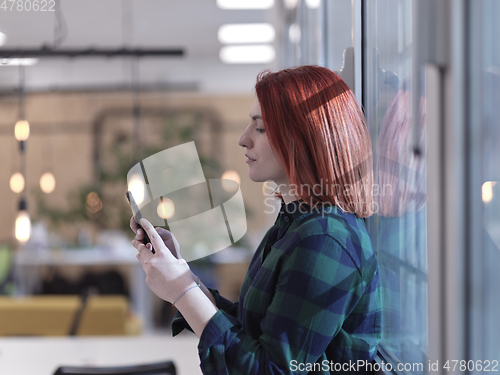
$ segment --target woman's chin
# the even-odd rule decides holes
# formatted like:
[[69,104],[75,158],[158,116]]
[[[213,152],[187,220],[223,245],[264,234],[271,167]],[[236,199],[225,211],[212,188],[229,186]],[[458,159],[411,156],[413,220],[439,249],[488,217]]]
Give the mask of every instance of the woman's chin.
[[266,180],[267,179],[263,178],[260,176],[250,173],[249,174],[249,178],[254,182],[265,182]]

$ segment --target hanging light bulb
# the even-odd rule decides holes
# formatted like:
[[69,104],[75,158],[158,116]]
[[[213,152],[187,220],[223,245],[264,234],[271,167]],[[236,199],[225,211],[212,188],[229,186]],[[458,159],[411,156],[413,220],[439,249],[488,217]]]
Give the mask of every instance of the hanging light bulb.
[[13,192],[18,193],[19,193],[24,190],[25,184],[25,180],[22,174],[18,172],[12,175],[10,179],[10,187]]
[[145,189],[145,188],[141,175],[137,174],[133,174],[130,178],[128,185],[128,190],[131,191],[134,198],[137,204],[138,205],[139,205],[144,201]]
[[15,136],[18,141],[25,141],[29,138],[30,132],[30,127],[28,121],[24,120],[20,120],[16,123],[15,128]]
[[40,179],[40,187],[43,192],[47,194],[48,194],[54,191],[56,182],[55,183],[55,178],[53,174],[49,172],[48,172],[44,174],[43,174]]
[[27,204],[25,199],[21,199],[19,206],[19,212],[16,219],[15,226],[15,237],[19,242],[24,243],[29,239],[31,231],[31,222],[29,214],[27,208]]
[[168,199],[163,199],[163,202],[158,205],[157,208],[157,213],[160,218],[164,219],[168,219],[172,217],[174,215],[175,211],[175,206],[172,200]]
[[227,170],[229,171],[224,172],[221,178],[222,180],[222,188],[226,191],[230,192],[235,189],[234,188],[234,184],[224,181],[225,180],[232,180],[238,183],[239,186],[240,182],[240,178],[239,174],[235,171],[231,170]]
[[96,192],[92,192],[87,195],[86,202],[86,206],[87,210],[93,214],[97,212],[102,209],[102,202]]

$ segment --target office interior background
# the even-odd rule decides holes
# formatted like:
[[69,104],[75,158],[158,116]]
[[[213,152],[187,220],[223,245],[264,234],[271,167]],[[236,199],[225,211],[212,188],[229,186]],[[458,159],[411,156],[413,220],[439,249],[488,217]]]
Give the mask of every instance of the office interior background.
[[[172,339],[168,326],[175,309],[152,294],[145,285],[143,271],[136,259],[129,226],[130,208],[126,203],[127,173],[133,163],[157,152],[194,140],[207,178],[231,178],[240,184],[247,214],[247,234],[231,247],[192,263],[192,268],[205,283],[235,301],[253,251],[278,214],[269,208],[273,183],[254,183],[248,178],[244,153],[236,143],[247,124],[257,74],[262,71],[309,64],[325,66],[337,72],[355,94],[364,111],[372,140],[375,174],[375,214],[366,221],[379,262],[384,294],[384,332],[377,361],[393,364],[393,374],[500,372],[500,292],[500,167],[500,25],[500,3],[496,0],[113,0],[0,0],[0,195],[0,374],[52,374],[59,365],[116,366],[172,360],[181,375],[199,373],[196,336],[188,334]],[[157,209],[166,219],[174,207],[166,205]]]

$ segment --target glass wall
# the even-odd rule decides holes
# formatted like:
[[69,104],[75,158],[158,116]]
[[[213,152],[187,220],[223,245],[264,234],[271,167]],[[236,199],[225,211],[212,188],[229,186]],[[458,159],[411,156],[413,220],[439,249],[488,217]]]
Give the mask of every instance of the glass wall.
[[[367,223],[379,261],[384,304],[383,335],[381,350],[398,362],[409,363],[425,363],[427,348],[427,259],[426,154],[426,100],[423,96],[418,98],[420,110],[416,133],[412,129],[411,119],[412,57],[412,0],[370,0],[364,2],[363,15],[364,24],[363,33],[364,43],[363,58],[363,103],[368,126],[372,137],[375,173],[374,199],[377,203],[376,214],[368,219]],[[411,369],[413,373],[423,373],[423,367]]]
[[[498,315],[500,308],[500,294],[498,289],[500,284],[500,183],[500,104],[500,25],[497,20],[500,15],[500,3],[496,0],[480,0],[470,2],[468,11],[470,30],[469,40],[468,67],[469,86],[467,102],[471,105],[467,123],[469,162],[468,210],[471,214],[470,218],[469,269],[470,274],[469,297],[470,352],[471,358],[477,361],[482,360],[484,366],[489,362],[499,370],[500,354],[500,322]],[[476,365],[474,373],[481,373]]]
[[344,63],[344,51],[353,46],[352,35],[352,0],[283,0],[280,11],[284,14],[281,18],[283,24],[282,28],[283,32],[282,44],[283,52],[283,66],[289,66],[307,65],[309,64],[325,66],[334,71],[340,71]]

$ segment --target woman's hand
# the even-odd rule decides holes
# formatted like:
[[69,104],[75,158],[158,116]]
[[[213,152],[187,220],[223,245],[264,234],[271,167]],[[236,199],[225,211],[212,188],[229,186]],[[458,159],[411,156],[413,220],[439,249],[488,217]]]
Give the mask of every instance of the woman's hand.
[[[159,235],[162,239],[165,245],[171,252],[176,259],[180,258],[180,246],[178,242],[171,232],[160,227],[155,228]],[[144,239],[144,235],[142,231],[136,222],[134,217],[132,215],[130,222],[130,226],[134,233],[136,233],[135,240],[140,242]],[[193,274],[193,279],[197,280],[201,283],[200,288],[204,293],[212,302],[215,306],[215,300],[212,294],[200,280]],[[134,245],[136,248],[138,247]]]
[[[165,245],[171,252],[176,258],[180,258],[180,246],[178,242],[171,232],[161,227],[156,227],[155,229],[162,239]],[[144,234],[136,222],[134,217],[132,215],[130,222],[130,227],[136,235],[135,236],[135,240],[142,242],[144,238]]]
[[[131,242],[138,251],[137,258],[141,263],[146,275],[146,283],[157,296],[171,303],[178,301],[175,306],[182,314],[197,336],[201,337],[203,330],[210,320],[218,312],[213,296],[202,284],[200,288],[191,288],[197,285],[196,278],[183,258],[177,259],[179,244],[172,234],[162,228],[155,229],[146,219],[141,219],[141,225],[148,235],[155,250],[155,255],[151,251],[151,244],[144,245],[141,241],[144,237],[144,233],[138,233],[139,226],[131,218],[131,228],[136,234],[136,238]],[[166,244],[171,244],[169,248]],[[189,293],[184,293],[189,289]]]
[[131,227],[136,233],[136,238],[132,241],[132,245],[138,250],[137,258],[141,263],[146,275],[146,283],[151,290],[159,297],[169,302],[173,302],[188,288],[197,284],[194,276],[185,260],[181,258],[177,259],[179,245],[172,233],[162,228],[155,229],[147,219],[141,219],[141,224],[148,235],[151,241],[156,253],[152,255],[151,248],[151,244],[144,245],[141,241],[144,237],[143,233],[137,233],[139,228],[136,223],[132,224],[132,218],[131,223]]

